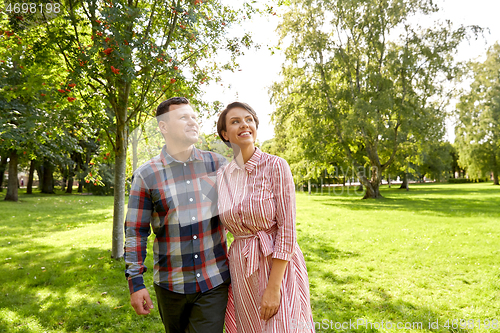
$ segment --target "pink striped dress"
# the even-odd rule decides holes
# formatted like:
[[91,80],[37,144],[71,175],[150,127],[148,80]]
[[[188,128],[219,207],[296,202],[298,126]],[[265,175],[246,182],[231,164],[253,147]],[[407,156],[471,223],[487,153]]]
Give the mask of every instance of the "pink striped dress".
[[[233,161],[219,170],[217,179],[219,195],[218,204],[221,221],[235,238],[229,250],[229,263],[232,283],[230,290],[225,322],[227,333],[296,332],[314,332],[314,328],[310,303],[309,285],[306,267],[303,255],[296,241],[295,218],[295,194],[292,174],[286,161],[282,158],[265,153],[256,148],[254,154],[242,169]],[[281,287],[281,299],[278,313],[268,321],[260,320],[260,303],[269,278],[273,257],[288,261]]]

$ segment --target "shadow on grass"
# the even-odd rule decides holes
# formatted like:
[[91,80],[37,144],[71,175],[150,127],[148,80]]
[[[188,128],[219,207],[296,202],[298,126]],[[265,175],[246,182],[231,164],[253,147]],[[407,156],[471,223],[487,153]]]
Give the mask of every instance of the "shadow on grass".
[[48,330],[59,332],[76,332],[80,331],[99,332],[114,332],[161,331],[162,325],[157,312],[148,317],[140,317],[135,314],[129,304],[129,295],[123,271],[125,263],[115,261],[109,258],[109,252],[98,248],[82,249],[73,248],[62,256],[58,248],[48,245],[33,248],[28,244],[19,248],[21,253],[14,256],[0,265],[0,314],[0,332],[42,332]]
[[[137,316],[130,305],[129,293],[124,275],[124,262],[112,260],[106,246],[86,247],[66,241],[52,244],[47,236],[63,232],[67,232],[67,237],[81,233],[80,228],[95,223],[103,223],[112,207],[112,198],[86,197],[75,195],[20,194],[20,203],[0,202],[0,209],[9,213],[0,215],[0,247],[2,255],[0,259],[0,332],[160,332],[163,328],[158,312],[155,308],[150,316]],[[146,284],[151,292],[152,274],[147,274]],[[146,260],[146,265],[152,269],[152,255]],[[152,292],[151,296],[155,304],[155,296]],[[94,235],[88,234],[90,241]],[[84,197],[86,201],[77,202]],[[58,235],[54,239],[62,237]]]
[[479,188],[477,184],[470,184],[469,187],[463,185],[454,187],[447,185],[441,186],[432,184],[424,184],[413,187],[409,192],[397,189],[385,189],[381,192],[384,198],[375,200],[362,200],[357,196],[352,196],[345,195],[339,196],[324,194],[319,194],[311,196],[312,199],[328,206],[340,207],[355,211],[366,210],[378,211],[399,210],[418,212],[421,214],[431,214],[445,217],[464,216],[484,216],[488,217],[496,216],[500,216],[500,187],[488,186],[484,183]]
[[[311,305],[313,310],[315,326],[318,332],[372,332],[385,331],[387,327],[382,327],[380,323],[390,321],[394,330],[399,322],[413,327],[404,331],[430,331],[429,322],[439,321],[441,328],[432,332],[450,332],[442,327],[449,315],[446,311],[440,313],[422,304],[417,304],[405,301],[392,295],[377,284],[366,271],[352,272],[342,271],[342,262],[348,260],[362,260],[363,254],[349,251],[343,251],[334,247],[331,240],[318,239],[307,236],[301,236],[299,242],[306,259],[310,278],[311,296]],[[334,260],[338,271],[330,271],[324,268]],[[470,330],[458,328],[453,332],[469,332]]]

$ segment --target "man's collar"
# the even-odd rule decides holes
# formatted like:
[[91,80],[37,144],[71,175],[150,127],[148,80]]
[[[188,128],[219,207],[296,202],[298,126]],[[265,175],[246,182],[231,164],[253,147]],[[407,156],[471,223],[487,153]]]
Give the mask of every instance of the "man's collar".
[[[167,152],[166,145],[164,145],[161,151],[160,156],[163,165],[165,166],[170,164],[174,162],[177,163],[186,163],[177,160],[174,158]],[[200,150],[193,146],[193,148],[190,156],[186,162],[189,162],[195,160],[203,160],[203,157]]]

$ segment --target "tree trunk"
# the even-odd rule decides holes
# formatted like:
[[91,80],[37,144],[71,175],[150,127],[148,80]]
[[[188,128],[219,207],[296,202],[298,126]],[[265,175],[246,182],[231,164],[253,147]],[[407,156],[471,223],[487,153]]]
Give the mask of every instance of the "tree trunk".
[[61,167],[60,168],[61,173],[63,178],[61,186],[61,191],[64,192],[66,191],[66,186],[68,175],[68,166],[63,163]]
[[499,185],[499,178],[498,173],[500,168],[499,167],[497,161],[496,155],[496,151],[494,149],[493,156],[493,177],[494,185]]
[[388,187],[391,188],[391,181],[390,174],[388,174]]
[[43,171],[43,164],[41,164],[37,166],[36,169],[38,176],[39,181],[38,184],[38,190],[42,190]]
[[126,166],[127,144],[127,125],[125,124],[127,108],[125,107],[117,112],[117,127],[115,147],[115,164],[114,187],[114,198],[113,221],[112,250],[112,258],[117,259],[123,258],[124,250],[123,246],[124,240],[124,229],[123,231],[125,214],[125,186]]
[[5,171],[7,167],[7,156],[0,156],[0,192],[3,192],[3,184]]
[[[74,179],[76,168],[77,167],[76,164],[73,168],[73,165],[70,164],[68,168],[68,186],[65,192],[71,194],[72,192],[73,187]],[[75,162],[75,157],[74,159],[75,154],[73,154],[72,157],[72,161]]]
[[41,192],[44,193],[50,194],[54,194],[53,177],[54,166],[47,160],[46,159],[43,163],[42,167],[43,171],[43,176],[42,181],[41,179],[42,185]]
[[138,134],[139,130],[135,130],[133,131],[132,132],[132,138],[131,142],[132,144],[132,169],[134,173],[137,168],[138,160],[138,148],[139,136]]
[[311,195],[311,182],[309,178],[308,183],[308,194]]
[[[366,176],[362,176],[359,178],[362,183],[366,189],[365,196],[364,194],[363,199],[378,199],[383,198],[382,194],[380,194],[380,179],[380,175],[378,176],[372,175],[371,181],[367,179]],[[378,178],[374,180],[374,177]]]
[[382,172],[381,168],[376,166],[372,166],[372,175],[369,181],[364,172],[364,170],[362,175],[359,171],[357,175],[361,183],[366,189],[365,195],[364,195],[363,199],[378,199],[384,197],[380,193],[380,181],[382,176],[381,172]]
[[61,187],[61,191],[65,192],[66,190],[67,177],[64,177],[63,175],[63,179]]
[[406,189],[407,191],[409,190],[408,181],[407,173],[405,172],[403,175],[403,181],[400,187],[400,189]]
[[35,167],[35,160],[31,160],[30,163],[30,167],[28,179],[27,188],[27,194],[32,194],[33,181],[34,177]]
[[9,160],[9,172],[7,194],[4,200],[9,201],[18,201],[18,174],[17,170],[18,164],[18,158],[17,151],[11,149]]

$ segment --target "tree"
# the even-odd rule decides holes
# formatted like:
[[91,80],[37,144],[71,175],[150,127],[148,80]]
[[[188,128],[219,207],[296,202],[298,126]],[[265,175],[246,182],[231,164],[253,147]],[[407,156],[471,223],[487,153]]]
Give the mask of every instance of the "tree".
[[[276,136],[281,140],[283,131],[290,131],[297,140],[297,144],[304,146],[318,145],[322,148],[332,144],[353,167],[366,190],[364,198],[381,198],[379,186],[383,172],[394,162],[400,145],[409,140],[435,140],[444,124],[444,109],[448,94],[443,83],[454,76],[455,68],[452,57],[458,44],[468,35],[468,29],[464,27],[453,30],[449,21],[430,28],[423,28],[410,22],[417,14],[426,15],[438,10],[431,0],[381,1],[369,0],[329,1],[292,0],[279,28],[282,42],[291,41],[285,52],[287,61],[282,70],[282,81],[274,84],[272,88],[272,99],[277,106],[273,119],[276,124]],[[324,130],[314,130],[319,126]],[[287,122],[288,117],[294,121]]]
[[[66,119],[71,116],[73,110],[69,107],[73,100],[67,96],[73,86],[60,81],[66,81],[65,75],[57,72],[61,66],[60,59],[48,48],[40,47],[39,36],[40,27],[29,28],[17,23],[23,17],[18,16],[0,20],[0,94],[0,150],[8,153],[10,159],[9,172],[9,190],[5,200],[17,200],[17,176],[18,162],[26,162],[31,161],[27,193],[31,193],[33,174],[36,159],[50,171],[54,162],[65,162],[64,152],[73,149],[77,143],[75,139],[67,135],[67,130],[73,128],[72,124],[68,125]],[[53,193],[52,184],[52,173],[46,172],[42,178],[46,180],[44,192]]]
[[499,185],[500,162],[500,45],[496,42],[487,52],[486,59],[483,63],[473,62],[470,65],[473,81],[470,87],[470,92],[464,94],[460,97],[460,101],[456,106],[459,122],[456,128],[457,146],[459,157],[459,165],[467,170],[469,177],[476,179],[493,174],[494,185]]
[[[74,82],[89,87],[93,92],[85,94],[81,92],[79,98],[90,106],[97,97],[103,104],[101,108],[92,110],[95,114],[108,111],[108,121],[103,129],[113,149],[115,163],[114,176],[114,202],[112,248],[112,258],[123,258],[123,231],[125,192],[126,158],[129,132],[138,113],[145,112],[152,115],[160,99],[179,94],[195,97],[201,85],[216,77],[220,70],[234,68],[235,57],[240,54],[243,47],[250,45],[250,38],[247,34],[239,38],[228,38],[225,33],[225,28],[249,15],[251,6],[244,6],[246,12],[238,12],[216,1],[189,1],[171,0],[159,1],[91,0],[83,2],[69,0],[64,4],[62,15],[45,24],[45,33],[39,37],[48,45],[52,45],[64,60],[66,69]],[[222,65],[217,57],[222,49],[229,52],[228,62]]]
[[449,177],[452,171],[453,153],[454,148],[450,142],[434,142],[427,144],[419,155],[418,165],[416,168],[417,174],[421,181],[426,177],[440,181]]

